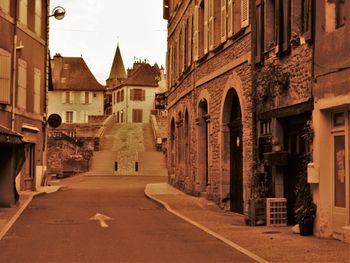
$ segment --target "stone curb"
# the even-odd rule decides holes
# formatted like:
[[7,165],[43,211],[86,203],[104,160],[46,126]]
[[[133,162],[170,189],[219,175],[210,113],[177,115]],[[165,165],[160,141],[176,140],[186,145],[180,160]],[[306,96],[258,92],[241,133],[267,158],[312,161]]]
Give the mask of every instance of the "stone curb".
[[195,226],[210,235],[223,242],[234,249],[244,254],[254,260],[260,263],[266,263],[270,262],[260,257],[246,249],[228,239],[215,232],[200,224],[172,209],[169,205],[169,204],[159,199],[151,194],[148,189],[148,185],[147,185],[144,191],[145,196],[150,199],[156,202],[161,204],[167,211],[173,214],[187,222]]

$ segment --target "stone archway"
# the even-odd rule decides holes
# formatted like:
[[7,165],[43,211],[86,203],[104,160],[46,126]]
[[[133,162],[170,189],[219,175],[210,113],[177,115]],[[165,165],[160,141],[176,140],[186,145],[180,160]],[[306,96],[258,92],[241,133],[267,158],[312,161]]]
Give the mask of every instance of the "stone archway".
[[236,73],[235,72],[226,84],[221,111],[221,157],[221,168],[222,172],[221,183],[221,194],[222,200],[229,200],[231,211],[242,214],[244,213],[244,204],[246,189],[243,188],[245,184],[243,175],[244,169],[243,157],[246,153],[246,148],[243,139],[243,125],[242,116],[244,116],[244,106],[242,84]]

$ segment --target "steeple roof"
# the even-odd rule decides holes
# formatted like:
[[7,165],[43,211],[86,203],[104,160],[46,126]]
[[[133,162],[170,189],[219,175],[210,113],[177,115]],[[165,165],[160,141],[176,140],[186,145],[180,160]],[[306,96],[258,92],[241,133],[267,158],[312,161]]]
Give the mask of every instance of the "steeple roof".
[[109,77],[109,79],[124,79],[127,77],[124,65],[121,54],[119,46],[119,44],[118,44],[111,69]]

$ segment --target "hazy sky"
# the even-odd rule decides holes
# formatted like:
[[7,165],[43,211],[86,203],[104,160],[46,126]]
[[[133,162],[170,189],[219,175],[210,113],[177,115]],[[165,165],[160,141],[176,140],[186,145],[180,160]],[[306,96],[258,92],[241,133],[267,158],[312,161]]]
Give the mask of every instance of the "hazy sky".
[[51,0],[51,11],[56,6],[60,6],[64,7],[66,11],[66,17],[62,20],[57,20],[50,17],[50,41],[49,43],[52,57],[55,53],[59,53],[63,56],[82,56],[90,69],[96,78],[101,84],[105,85],[105,81],[109,75],[118,41],[125,67],[126,68],[132,67],[134,61],[134,57],[148,60],[152,65],[156,62],[160,65],[165,66],[166,38],[166,21],[162,17],[162,0]]

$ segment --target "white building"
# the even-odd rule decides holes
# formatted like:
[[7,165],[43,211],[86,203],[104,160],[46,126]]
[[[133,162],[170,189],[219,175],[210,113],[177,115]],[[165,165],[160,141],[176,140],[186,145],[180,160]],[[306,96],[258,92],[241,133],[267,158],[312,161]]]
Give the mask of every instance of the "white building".
[[55,113],[60,115],[62,119],[62,123],[87,123],[90,115],[104,115],[104,96],[105,88],[99,83],[97,81],[89,69],[82,57],[63,57],[59,54],[56,54],[52,61],[52,71],[53,87],[48,93],[48,115]]
[[155,97],[157,93],[163,93],[166,89],[166,84],[164,72],[164,69],[160,69],[156,63],[153,67],[145,61],[140,61],[134,62],[133,68],[128,70],[126,75],[121,53],[118,45],[109,77],[107,81],[107,88],[112,96],[112,113],[115,114],[118,123],[149,123],[151,111],[155,109]]

